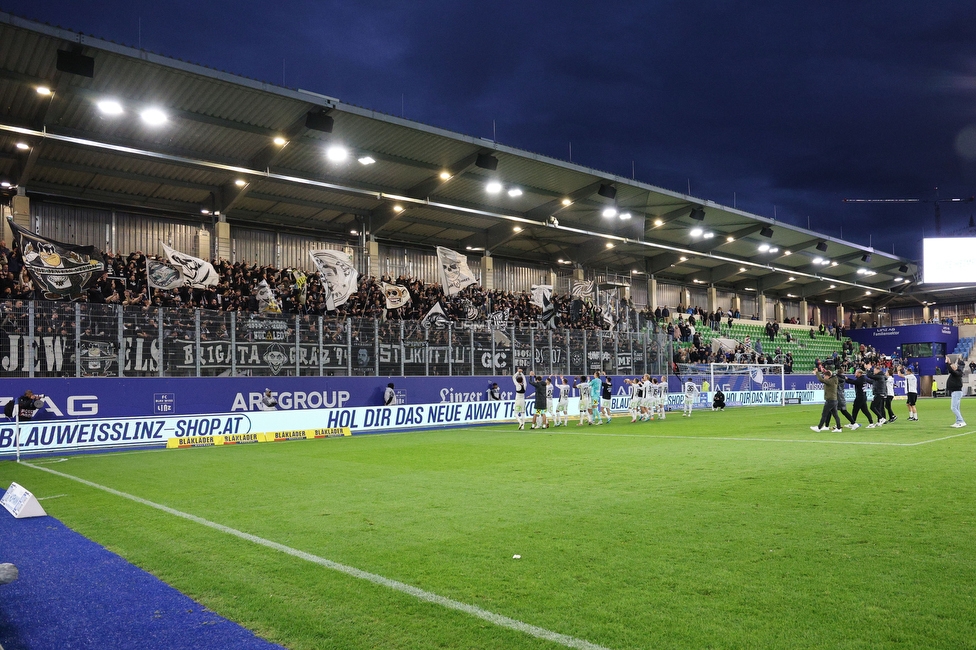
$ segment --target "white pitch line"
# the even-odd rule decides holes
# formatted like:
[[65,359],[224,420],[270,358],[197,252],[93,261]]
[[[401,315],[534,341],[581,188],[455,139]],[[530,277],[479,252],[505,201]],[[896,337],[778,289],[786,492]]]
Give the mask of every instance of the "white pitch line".
[[976,430],[961,433],[938,438],[934,439],[928,440],[912,443],[908,446],[916,446],[935,442],[942,441],[964,436],[970,435],[976,432]]
[[414,586],[336,562],[187,513],[77,477],[23,461],[26,466],[83,484],[193,522],[236,537],[319,565],[359,579],[409,595],[425,602],[440,605],[446,608],[466,613],[501,627],[517,631],[570,648],[582,650],[610,650],[605,647],[590,642],[533,625],[427,591]]
[[603,437],[626,437],[682,440],[683,439],[705,440],[763,442],[836,444],[847,445],[909,447],[936,442],[971,434],[976,432],[974,431],[918,442],[904,443],[877,441],[826,440],[816,439],[787,439],[765,438],[729,437],[707,436],[673,435],[605,433],[579,431],[565,431],[559,432],[551,431],[552,435],[573,435]]
[[37,497],[38,501],[43,500],[59,498],[69,496],[66,494],[57,494],[59,495],[54,495],[43,497]]

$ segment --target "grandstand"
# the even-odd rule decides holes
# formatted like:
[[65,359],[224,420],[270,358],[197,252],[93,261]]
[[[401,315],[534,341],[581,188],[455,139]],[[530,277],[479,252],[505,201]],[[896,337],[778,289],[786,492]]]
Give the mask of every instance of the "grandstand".
[[[912,639],[917,647],[962,647],[970,616],[967,530],[970,453],[947,458],[933,443],[972,444],[933,428],[946,400],[926,400],[924,426],[810,438],[825,393],[813,371],[816,359],[902,361],[920,354],[922,395],[946,385],[942,351],[971,358],[976,331],[972,321],[972,292],[919,287],[916,261],[690,195],[364,108],[313,92],[276,86],[0,13],[0,209],[0,384],[9,403],[28,385],[40,396],[0,425],[0,453],[8,478],[39,486],[67,527],[5,525],[23,558],[42,558],[59,607],[64,566],[86,577],[85,561],[107,568],[117,553],[213,609],[288,647],[719,647],[820,647]],[[694,419],[631,423],[617,416],[598,429],[515,430],[513,373],[518,367],[548,377],[610,375],[611,411],[627,411],[626,377],[665,375],[663,393],[679,399],[681,363],[738,364],[728,404],[783,407],[712,413],[708,388],[696,398]],[[213,647],[253,647],[229,643],[218,619],[171,616],[158,584],[147,600],[123,592],[142,572],[127,569],[97,582],[116,586],[120,601],[140,602],[144,633],[120,627],[131,611],[99,601],[73,618],[27,610],[11,620],[57,621],[88,635],[91,611],[112,611],[96,637],[159,638],[151,626],[164,617],[177,638],[215,629]],[[44,285],[27,265],[33,258],[61,271],[73,255],[90,255],[70,279]],[[342,258],[354,271],[341,301],[316,253]],[[155,263],[179,269],[175,283],[151,277]],[[184,282],[190,270],[211,270],[212,284]],[[570,413],[579,415],[583,393],[573,386]],[[48,465],[19,463],[26,459],[65,454]],[[119,448],[161,453],[82,454]],[[358,436],[404,429],[416,436]],[[37,552],[38,539],[58,553]]]

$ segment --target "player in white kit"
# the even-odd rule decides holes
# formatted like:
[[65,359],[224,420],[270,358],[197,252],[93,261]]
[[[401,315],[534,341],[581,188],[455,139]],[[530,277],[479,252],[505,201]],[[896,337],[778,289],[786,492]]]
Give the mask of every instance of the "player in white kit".
[[577,426],[583,426],[584,417],[588,418],[588,423],[593,425],[591,387],[589,382],[585,376],[580,376],[577,381],[576,386],[580,394],[580,419]]
[[640,409],[640,398],[638,394],[639,387],[637,381],[625,377],[624,382],[628,387],[629,397],[628,406],[628,410],[632,417],[631,422],[636,422]]
[[525,399],[526,383],[525,376],[522,369],[518,368],[513,376],[513,382],[515,385],[515,402],[514,409],[519,425],[518,429],[523,431],[525,420]]
[[666,419],[667,404],[668,402],[669,394],[667,378],[663,375],[657,383],[658,389],[658,401],[657,406],[660,419],[662,420]]
[[684,399],[683,404],[684,411],[682,416],[691,417],[694,401],[698,393],[700,392],[698,386],[690,379],[685,382],[683,389],[683,395]]
[[558,397],[558,402],[555,408],[555,412],[553,418],[555,422],[554,426],[560,426],[560,420],[563,426],[568,426],[568,404],[569,394],[571,387],[566,381],[563,376],[559,376],[555,388],[559,390]]

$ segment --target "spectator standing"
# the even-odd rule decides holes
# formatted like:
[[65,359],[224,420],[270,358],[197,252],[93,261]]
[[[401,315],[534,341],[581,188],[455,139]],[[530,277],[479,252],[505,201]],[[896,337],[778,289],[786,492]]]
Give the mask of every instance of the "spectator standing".
[[951,410],[955,416],[956,420],[952,427],[959,428],[966,426],[966,423],[961,414],[962,382],[962,371],[963,363],[961,358],[956,361],[954,365],[947,355],[945,359],[949,376],[946,385],[946,392],[951,396]]

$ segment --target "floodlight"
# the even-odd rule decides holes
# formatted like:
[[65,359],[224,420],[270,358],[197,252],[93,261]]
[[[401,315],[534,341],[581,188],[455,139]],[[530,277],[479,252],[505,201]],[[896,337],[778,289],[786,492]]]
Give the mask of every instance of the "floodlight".
[[161,110],[157,108],[149,108],[141,112],[140,116],[145,123],[151,126],[160,126],[164,124],[168,121],[167,115]]

